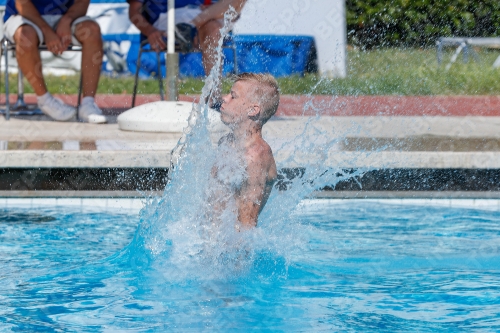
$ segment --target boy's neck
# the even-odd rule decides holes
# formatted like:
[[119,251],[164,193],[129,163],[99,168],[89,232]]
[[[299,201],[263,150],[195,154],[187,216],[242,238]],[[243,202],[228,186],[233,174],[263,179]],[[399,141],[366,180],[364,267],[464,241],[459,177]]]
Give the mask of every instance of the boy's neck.
[[262,138],[262,127],[255,123],[254,122],[253,126],[248,126],[236,127],[232,129],[233,136],[235,145],[238,147],[244,147],[250,144],[256,139]]

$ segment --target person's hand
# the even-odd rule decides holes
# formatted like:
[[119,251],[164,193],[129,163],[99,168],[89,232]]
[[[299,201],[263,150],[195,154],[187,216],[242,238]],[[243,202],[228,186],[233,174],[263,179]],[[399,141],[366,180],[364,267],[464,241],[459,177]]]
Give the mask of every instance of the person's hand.
[[44,35],[45,43],[47,47],[48,50],[56,55],[60,55],[64,50],[62,42],[60,38],[53,30],[48,30]]
[[56,29],[56,33],[59,37],[61,41],[62,45],[63,51],[67,49],[70,44],[72,40],[71,24],[71,20],[63,16],[59,22]]
[[147,36],[149,44],[154,51],[158,52],[165,49],[166,45],[163,38],[163,32],[159,31],[160,30],[156,30],[152,32]]

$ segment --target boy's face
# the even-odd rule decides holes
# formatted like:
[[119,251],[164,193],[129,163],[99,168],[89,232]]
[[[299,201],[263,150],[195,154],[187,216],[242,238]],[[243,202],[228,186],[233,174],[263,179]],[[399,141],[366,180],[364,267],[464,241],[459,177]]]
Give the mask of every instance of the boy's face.
[[255,103],[250,103],[249,98],[254,92],[253,83],[248,81],[237,81],[233,85],[229,94],[223,97],[223,102],[220,109],[221,113],[221,121],[227,125],[237,124],[248,118],[249,113],[252,109]]

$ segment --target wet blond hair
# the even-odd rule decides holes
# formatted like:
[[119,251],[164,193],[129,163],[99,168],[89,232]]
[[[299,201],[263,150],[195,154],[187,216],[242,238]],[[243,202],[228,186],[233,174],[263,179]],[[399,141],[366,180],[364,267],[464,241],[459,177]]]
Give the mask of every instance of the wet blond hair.
[[[259,103],[262,110],[260,114],[259,120],[263,126],[276,112],[279,104],[280,94],[278,84],[275,78],[271,74],[241,73],[233,77],[233,82],[244,81],[254,82],[253,101]],[[248,98],[252,100],[252,97]]]

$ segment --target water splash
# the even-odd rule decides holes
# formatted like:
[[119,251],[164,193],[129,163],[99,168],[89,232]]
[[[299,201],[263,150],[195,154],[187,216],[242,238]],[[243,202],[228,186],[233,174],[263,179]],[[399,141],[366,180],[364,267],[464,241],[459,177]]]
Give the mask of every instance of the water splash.
[[[188,126],[184,129],[183,134],[171,153],[171,161],[170,166],[171,170],[178,164],[184,153],[185,148],[196,127],[206,126],[206,122],[208,118],[208,106],[215,101],[220,93],[219,88],[222,75],[223,55],[222,49],[224,41],[229,35],[238,16],[238,14],[231,5],[229,9],[224,15],[224,24],[220,31],[221,36],[216,47],[216,61],[205,81],[205,85],[202,89],[200,99],[198,103],[193,103],[193,107],[188,119]],[[198,124],[198,120],[200,120],[201,124]]]
[[[278,164],[279,178],[259,219],[258,228],[240,233],[235,226],[237,222],[235,203],[228,198],[222,203],[210,199],[228,192],[210,177],[214,164],[231,165],[232,170],[239,169],[233,153],[223,152],[210,139],[208,105],[220,85],[222,62],[222,42],[231,29],[237,13],[231,9],[225,16],[225,23],[217,49],[218,59],[206,81],[198,104],[194,105],[182,137],[172,152],[171,173],[163,197],[150,201],[141,212],[141,224],[129,249],[131,261],[136,266],[151,268],[171,281],[227,279],[239,278],[258,267],[266,267],[267,276],[285,276],[288,259],[296,252],[304,250],[308,246],[305,229],[309,226],[300,224],[294,212],[300,201],[309,196],[315,190],[334,185],[339,181],[362,172],[325,167],[331,148],[337,144],[338,138],[328,139],[328,135],[319,135],[315,124],[322,119],[319,112],[307,122],[302,132],[281,146],[274,154],[282,159]],[[314,108],[313,103],[306,103],[306,108]],[[282,158],[283,154],[289,157]]]

